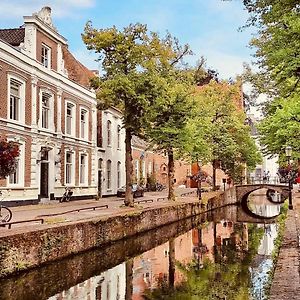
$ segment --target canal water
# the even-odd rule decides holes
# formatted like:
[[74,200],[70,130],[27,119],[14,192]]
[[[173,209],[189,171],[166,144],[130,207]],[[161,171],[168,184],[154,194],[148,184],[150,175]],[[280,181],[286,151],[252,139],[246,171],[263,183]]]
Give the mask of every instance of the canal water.
[[271,217],[280,214],[280,205],[274,204],[267,201],[263,193],[251,196],[249,206],[254,213],[261,217],[256,218],[245,213],[242,208],[234,205],[226,207],[203,214],[191,219],[187,219],[107,246],[102,248],[91,251],[0,281],[0,299],[7,300],[62,300],[66,299],[70,300],[161,299],[233,299],[240,300],[247,299],[260,300],[265,299],[265,287],[269,282],[268,272],[273,268],[271,256],[274,248],[274,240],[277,235],[277,225]]

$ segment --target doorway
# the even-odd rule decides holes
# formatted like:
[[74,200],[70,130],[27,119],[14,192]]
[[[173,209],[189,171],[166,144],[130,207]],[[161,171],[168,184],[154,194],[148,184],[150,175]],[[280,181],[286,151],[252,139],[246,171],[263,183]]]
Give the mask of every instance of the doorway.
[[49,164],[48,155],[49,150],[46,148],[41,148],[41,153],[40,172],[40,198],[49,198]]

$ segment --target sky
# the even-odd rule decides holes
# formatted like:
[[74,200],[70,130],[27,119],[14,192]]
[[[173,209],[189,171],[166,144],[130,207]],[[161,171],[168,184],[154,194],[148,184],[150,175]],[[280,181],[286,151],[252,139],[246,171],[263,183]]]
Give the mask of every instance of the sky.
[[14,28],[23,24],[22,17],[38,11],[44,6],[50,6],[52,10],[52,20],[59,33],[67,39],[70,49],[77,59],[91,69],[99,69],[99,62],[95,61],[96,55],[87,50],[81,39],[84,26],[87,21],[91,20],[94,27],[99,28],[107,28],[114,25],[120,29],[132,23],[138,23],[147,24],[149,30],[158,32],[164,36],[168,30],[174,36],[178,38],[181,44],[188,43],[195,54],[187,59],[192,66],[202,55],[206,59],[208,68],[212,68],[218,71],[222,79],[234,78],[238,74],[242,73],[244,61],[250,63],[254,58],[250,55],[254,52],[247,46],[252,34],[250,29],[239,31],[238,29],[245,24],[248,16],[240,0],[145,0],[34,0],[0,0],[0,28]]

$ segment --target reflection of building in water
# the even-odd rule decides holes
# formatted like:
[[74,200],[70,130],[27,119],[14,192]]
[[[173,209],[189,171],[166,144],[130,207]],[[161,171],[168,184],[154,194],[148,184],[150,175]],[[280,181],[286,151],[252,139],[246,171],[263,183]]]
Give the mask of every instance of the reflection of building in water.
[[263,224],[257,226],[262,227],[264,227],[264,230],[265,232],[258,249],[258,254],[261,255],[271,255],[274,249],[274,241],[277,235],[277,226],[278,225],[274,224],[261,225]]
[[277,216],[280,212],[280,210],[281,206],[279,205],[261,204],[251,204],[251,208],[250,206],[251,211],[257,215],[266,217],[270,217]]
[[67,290],[53,296],[48,299],[49,300],[109,300],[118,300],[125,299],[126,280],[125,277],[125,262],[119,265],[102,273],[98,276],[92,277],[85,281],[74,286]]
[[[157,287],[159,282],[163,280],[168,280],[169,266],[169,242],[168,242],[161,245],[142,254],[134,259],[133,274],[133,294],[132,299],[136,300],[140,299],[144,299],[143,294],[146,289],[152,289]],[[185,263],[190,262],[193,256],[192,249],[192,235],[191,230],[175,239],[175,259],[180,262]],[[175,283],[178,283],[182,281],[182,275],[176,269],[175,276]]]

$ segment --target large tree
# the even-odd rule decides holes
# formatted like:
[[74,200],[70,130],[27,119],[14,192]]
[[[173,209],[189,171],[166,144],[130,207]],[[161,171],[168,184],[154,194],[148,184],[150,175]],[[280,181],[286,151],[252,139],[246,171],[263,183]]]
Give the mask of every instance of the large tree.
[[120,109],[123,115],[123,122],[126,133],[125,141],[126,153],[125,165],[126,173],[126,184],[125,205],[130,206],[134,206],[132,192],[133,172],[131,140],[133,134],[144,138],[144,132],[149,124],[149,116],[152,112],[152,105],[156,98],[160,97],[163,87],[165,89],[164,82],[160,76],[158,68],[163,68],[172,58],[177,59],[171,46],[167,42],[169,38],[162,39],[155,33],[148,33],[146,25],[137,24],[128,26],[121,31],[114,27],[106,29],[97,29],[93,28],[90,22],[86,24],[82,38],[89,50],[93,50],[99,54],[99,59],[102,63],[102,67],[103,75],[99,78],[92,79],[92,86],[96,89],[99,109],[104,109],[110,106],[114,106]]
[[256,163],[260,161],[260,156],[254,141],[250,136],[250,131],[249,126],[245,125],[245,115],[242,109],[240,84],[229,84],[225,82],[219,83],[215,81],[211,81],[210,83],[202,87],[198,91],[198,104],[200,111],[205,111],[206,118],[210,118],[209,135],[207,141],[211,146],[212,151],[213,181],[213,188],[216,188],[216,169],[220,168],[237,182],[241,181],[243,165],[247,164],[249,168],[255,167]]
[[255,56],[259,70],[255,75],[251,77],[252,82],[259,92],[267,93],[273,96],[281,96],[286,97],[299,91],[300,83],[300,11],[298,0],[242,0],[250,15],[248,22],[246,26],[257,26],[257,33],[250,43],[256,50]]

